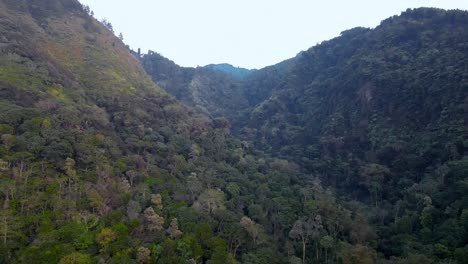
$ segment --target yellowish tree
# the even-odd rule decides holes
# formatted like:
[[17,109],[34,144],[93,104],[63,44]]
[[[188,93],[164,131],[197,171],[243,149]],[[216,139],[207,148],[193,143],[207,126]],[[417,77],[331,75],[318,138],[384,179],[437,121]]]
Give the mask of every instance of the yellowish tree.
[[164,218],[160,216],[156,213],[152,207],[148,207],[144,212],[144,215],[146,222],[147,229],[150,231],[159,231],[163,230],[164,220]]

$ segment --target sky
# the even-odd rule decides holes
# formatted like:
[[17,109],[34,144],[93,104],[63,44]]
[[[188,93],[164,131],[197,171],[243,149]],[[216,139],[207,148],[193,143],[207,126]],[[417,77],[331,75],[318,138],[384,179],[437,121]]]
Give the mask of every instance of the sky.
[[339,0],[175,0],[79,0],[84,4],[90,6],[98,19],[105,18],[112,23],[116,35],[123,33],[125,43],[135,50],[141,48],[143,54],[150,50],[157,52],[182,66],[193,67],[216,63],[227,63],[237,66],[251,69],[265,67],[295,56],[299,52],[307,49],[323,41],[339,36],[340,32],[358,26],[374,28],[385,18],[399,14],[408,8],[423,7],[437,7],[447,9],[459,9],[468,10],[468,0],[462,0]]

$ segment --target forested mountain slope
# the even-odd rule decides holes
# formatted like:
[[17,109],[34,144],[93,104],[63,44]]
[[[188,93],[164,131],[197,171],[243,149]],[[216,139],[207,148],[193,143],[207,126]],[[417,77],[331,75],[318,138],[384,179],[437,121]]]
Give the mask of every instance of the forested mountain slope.
[[231,128],[236,131],[244,126],[255,106],[267,99],[282,81],[281,80],[286,74],[291,64],[292,60],[288,60],[276,65],[259,70],[249,70],[238,68],[225,64],[193,68],[187,67],[180,67],[172,61],[154,52],[150,52],[141,56],[141,61],[145,69],[155,82],[168,92],[186,105],[192,107],[209,116],[226,118],[230,122]]
[[[221,85],[207,89],[202,85],[197,88],[208,95],[204,97],[215,110],[209,114],[225,116],[239,137],[272,155],[293,161],[303,170],[337,192],[339,197],[348,201],[350,205],[364,203],[367,210],[365,217],[376,231],[371,245],[386,257],[406,256],[408,263],[444,263],[457,260],[466,264],[468,237],[468,112],[468,12],[457,10],[448,11],[430,8],[408,9],[400,15],[384,20],[376,29],[356,28],[343,32],[339,37],[322,43],[281,64],[259,70],[240,80],[224,80]],[[248,102],[237,107],[227,107],[213,102],[226,99],[222,96],[230,86],[238,101]],[[191,89],[176,83],[172,85],[184,94],[189,94]],[[143,60],[145,67],[151,60],[151,56],[145,56]],[[159,78],[149,71],[157,82]]]
[[[259,153],[247,143],[242,143],[229,135],[228,123],[223,119],[210,119],[185,107],[154,84],[144,71],[139,61],[111,31],[108,23],[101,24],[90,16],[90,10],[73,0],[0,0],[0,263],[266,263],[331,262],[349,263],[354,259],[373,262],[386,257],[376,251],[378,238],[366,219],[363,206],[358,203],[345,204],[335,198],[332,190],[323,188],[318,178],[306,173],[295,163],[270,157]],[[397,252],[398,261],[407,257]]]
[[243,136],[269,152],[295,161],[309,172],[320,177],[325,184],[334,187],[340,195],[348,199],[364,201],[373,207],[370,216],[382,238],[377,247],[387,255],[424,251],[449,258],[458,252],[468,252],[467,248],[456,250],[467,245],[466,220],[468,205],[468,73],[468,13],[464,11],[449,11],[423,8],[405,11],[401,16],[389,18],[373,30],[358,28],[344,32],[340,37],[323,43],[303,53],[286,79],[282,90],[276,92],[253,111]]

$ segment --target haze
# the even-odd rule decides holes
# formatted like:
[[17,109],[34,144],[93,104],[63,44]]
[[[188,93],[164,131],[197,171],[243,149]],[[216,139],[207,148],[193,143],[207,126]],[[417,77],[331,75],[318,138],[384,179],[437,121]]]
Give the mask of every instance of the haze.
[[233,65],[248,68],[260,68],[277,63],[294,56],[299,52],[325,40],[338,36],[340,32],[357,26],[376,27],[385,18],[398,14],[407,9],[422,6],[449,9],[468,9],[468,1],[455,0],[415,1],[402,0],[390,1],[360,0],[356,1],[266,0],[238,0],[234,1],[220,0],[199,0],[195,1],[183,0],[136,0],[132,1],[116,0],[80,0],[84,4],[89,5],[98,19],[106,18],[113,24],[116,34],[123,33],[124,41],[134,49],[142,48],[142,52],[155,51],[183,66],[195,67],[213,63],[229,63]]

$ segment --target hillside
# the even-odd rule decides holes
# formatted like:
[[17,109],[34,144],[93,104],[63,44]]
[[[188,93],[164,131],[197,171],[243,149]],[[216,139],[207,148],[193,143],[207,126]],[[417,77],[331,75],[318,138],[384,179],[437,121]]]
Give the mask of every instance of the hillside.
[[[248,143],[240,141],[229,134],[229,124],[223,119],[212,119],[181,104],[151,81],[138,60],[112,32],[110,24],[96,22],[88,8],[73,0],[0,0],[0,204],[0,263],[262,263],[296,263],[302,260],[324,262],[348,262],[358,255],[372,262],[384,256],[376,252],[374,232],[363,217],[363,208],[341,204],[330,190],[325,189],[317,178],[306,173],[295,163],[260,153]],[[220,74],[220,82],[229,77]],[[226,101],[227,106],[233,107],[234,103]]]
[[153,78],[155,82],[176,98],[188,106],[195,108],[205,114],[217,117],[231,115],[233,109],[239,107],[247,107],[248,103],[237,88],[237,78],[223,71],[216,70],[211,67],[185,68],[180,66],[156,53],[150,53],[142,57],[142,62],[146,70]]
[[143,55],[140,59],[144,67],[155,83],[156,83],[166,91],[187,106],[197,109],[200,113],[217,118],[224,118],[228,120],[232,130],[236,132],[245,126],[248,119],[251,113],[257,105],[267,99],[271,95],[273,90],[278,88],[291,65],[293,60],[288,60],[276,65],[259,70],[248,70],[239,68],[235,68],[227,64],[211,65],[196,68],[182,67],[157,53],[151,52]]
[[467,252],[467,232],[462,231],[468,207],[467,185],[468,157],[468,74],[468,13],[464,11],[447,11],[435,9],[417,9],[404,12],[401,16],[389,18],[373,30],[358,28],[345,32],[339,37],[312,48],[301,55],[280,91],[276,92],[253,111],[243,136],[269,152],[293,160],[314,175],[318,175],[327,186],[333,186],[341,196],[351,200],[360,200],[373,207],[368,214],[382,239],[377,247],[386,255],[431,252],[435,255],[451,258],[459,252]]
[[[268,154],[295,162],[306,173],[318,178],[349,206],[366,208],[365,217],[375,231],[369,244],[387,259],[397,256],[408,257],[400,263],[444,263],[452,261],[464,264],[468,242],[467,218],[468,210],[468,93],[468,12],[457,10],[448,11],[430,8],[408,9],[400,15],[385,19],[376,29],[356,28],[341,33],[339,37],[322,43],[283,63],[259,70],[239,80],[231,80],[226,73],[223,82],[214,86],[198,85],[197,90],[205,101],[200,105],[210,105],[204,110],[214,116],[223,116],[229,121],[235,134]],[[194,93],[191,86],[175,82],[170,85],[160,85],[170,93],[175,88],[182,94]],[[228,100],[230,92],[237,101],[246,103],[227,106],[216,102]],[[156,82],[160,78],[153,72],[159,72],[159,67],[148,71]],[[145,67],[154,60],[148,55],[142,59]],[[198,106],[198,102],[182,99],[187,105]],[[212,80],[211,73],[205,73],[204,78],[208,84]],[[170,72],[164,78],[172,79]]]
[[355,28],[279,64],[251,72],[225,65],[183,68],[154,52],[138,59],[113,33],[111,25],[94,20],[89,9],[75,0],[0,0],[0,252],[0,263],[208,263],[212,264],[331,263],[465,263],[468,258],[468,96],[468,12],[424,8],[411,10],[383,21],[376,29]]

